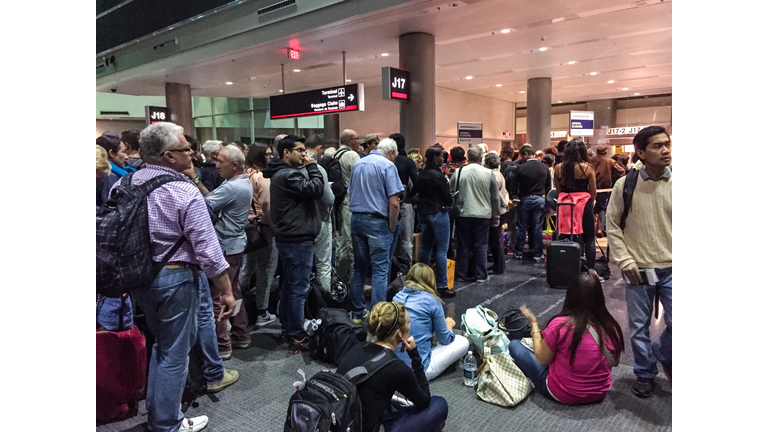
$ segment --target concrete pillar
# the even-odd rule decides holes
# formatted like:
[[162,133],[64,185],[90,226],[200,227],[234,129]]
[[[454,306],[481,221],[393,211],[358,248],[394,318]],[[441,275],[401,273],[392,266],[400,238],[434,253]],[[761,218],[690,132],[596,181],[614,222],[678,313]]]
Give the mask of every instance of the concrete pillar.
[[337,149],[339,148],[339,137],[340,133],[339,120],[339,114],[329,114],[324,116],[324,140],[327,146],[332,146]]
[[551,108],[552,100],[551,95],[552,85],[551,78],[542,77],[529,79],[527,85],[527,124],[526,128],[527,142],[530,143],[534,150],[542,150],[550,146],[551,124]]
[[417,147],[423,152],[435,143],[436,128],[435,91],[435,39],[433,35],[425,33],[409,33],[400,36],[399,45],[399,68],[409,71],[411,83],[410,88],[411,93],[409,102],[400,102],[400,133],[406,138],[406,149]]
[[586,137],[588,142],[589,147],[595,148],[597,145],[602,144],[608,146],[608,156],[614,155],[613,148],[609,144],[607,133],[607,129],[616,127],[617,103],[617,99],[609,99],[605,100],[586,101],[586,111],[594,111],[594,135],[591,137]]
[[176,83],[167,83],[165,88],[166,98],[166,106],[170,109],[171,122],[183,127],[185,133],[194,137],[195,134],[193,122],[192,110],[191,89],[189,85]]

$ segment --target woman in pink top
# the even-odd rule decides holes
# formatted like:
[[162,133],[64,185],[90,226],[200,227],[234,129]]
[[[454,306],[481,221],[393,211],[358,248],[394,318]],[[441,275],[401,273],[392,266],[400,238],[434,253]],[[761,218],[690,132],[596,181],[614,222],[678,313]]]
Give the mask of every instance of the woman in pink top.
[[624,341],[622,331],[618,323],[607,310],[601,284],[593,271],[581,273],[568,288],[562,311],[551,319],[543,333],[539,328],[535,315],[526,307],[522,305],[521,310],[532,326],[533,351],[521,344],[520,340],[511,341],[509,347],[510,354],[518,366],[544,396],[569,405],[587,404],[601,401],[612,386],[611,368],[618,365],[620,353],[624,351]]

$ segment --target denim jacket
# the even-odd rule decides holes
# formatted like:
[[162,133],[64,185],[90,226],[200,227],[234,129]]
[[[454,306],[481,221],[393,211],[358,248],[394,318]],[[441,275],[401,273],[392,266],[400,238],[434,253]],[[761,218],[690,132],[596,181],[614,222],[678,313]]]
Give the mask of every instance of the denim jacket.
[[[434,332],[440,344],[447,345],[453,342],[455,338],[454,333],[447,327],[442,305],[436,298],[429,293],[406,285],[392,300],[404,303],[409,314],[411,327],[410,335],[414,337],[425,371],[431,362],[432,336]],[[410,366],[411,362],[407,352],[400,352],[399,346],[394,350],[399,358]]]

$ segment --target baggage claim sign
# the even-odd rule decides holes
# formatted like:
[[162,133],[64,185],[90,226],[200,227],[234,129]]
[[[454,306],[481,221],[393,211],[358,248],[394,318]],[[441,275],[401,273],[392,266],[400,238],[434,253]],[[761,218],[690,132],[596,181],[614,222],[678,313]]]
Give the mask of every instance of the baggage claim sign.
[[269,97],[270,113],[270,118],[275,119],[328,114],[349,111],[364,111],[364,88],[362,83],[354,84],[282,95]]

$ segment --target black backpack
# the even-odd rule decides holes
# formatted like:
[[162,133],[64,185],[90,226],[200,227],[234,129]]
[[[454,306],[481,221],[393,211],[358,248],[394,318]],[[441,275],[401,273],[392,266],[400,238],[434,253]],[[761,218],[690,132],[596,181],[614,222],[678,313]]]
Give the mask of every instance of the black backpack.
[[362,406],[358,395],[357,386],[368,379],[386,365],[399,359],[392,350],[385,349],[382,353],[377,355],[361,366],[352,369],[343,375],[333,372],[322,371],[316,374],[306,382],[305,386],[293,394],[290,400],[286,420],[284,426],[284,432],[314,432],[318,431],[341,432],[362,432]]
[[620,221],[620,229],[624,230],[626,223],[626,219],[631,207],[634,190],[636,186],[639,174],[639,170],[633,169],[628,170],[626,175],[625,182],[623,186],[622,197],[624,206]]
[[367,330],[361,325],[353,323],[346,310],[333,308],[322,308],[316,318],[322,320],[316,332],[309,339],[309,351],[310,357],[316,360],[334,364],[338,366],[342,357],[354,347],[364,345],[367,337]]
[[151,285],[160,270],[181,245],[184,240],[183,236],[166,255],[160,263],[155,263],[152,258],[152,247],[150,239],[147,205],[147,196],[153,190],[169,182],[178,180],[169,174],[155,177],[138,186],[131,184],[132,172],[123,177],[119,185],[112,190],[108,200],[97,210],[96,221],[96,281],[97,293],[109,297],[118,298],[134,289]]

